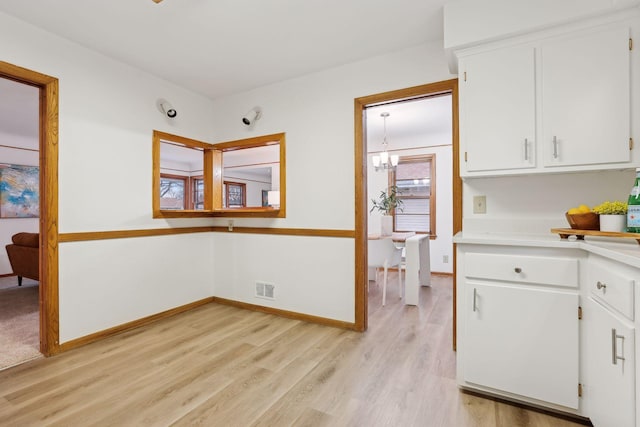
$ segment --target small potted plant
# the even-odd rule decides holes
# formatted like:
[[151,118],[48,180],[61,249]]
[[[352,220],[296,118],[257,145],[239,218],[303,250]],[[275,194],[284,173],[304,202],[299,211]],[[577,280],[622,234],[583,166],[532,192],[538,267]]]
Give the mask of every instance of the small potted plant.
[[403,208],[403,201],[397,197],[401,194],[401,192],[396,185],[389,187],[388,191],[381,191],[378,199],[372,199],[373,206],[371,207],[370,213],[377,210],[383,215],[381,219],[381,235],[386,236],[391,235],[393,228],[393,217],[391,216],[392,212],[396,209],[402,212]]
[[600,220],[600,231],[619,232],[625,231],[626,223],[627,203],[620,201],[606,201],[601,204],[593,207],[593,212],[599,214]]

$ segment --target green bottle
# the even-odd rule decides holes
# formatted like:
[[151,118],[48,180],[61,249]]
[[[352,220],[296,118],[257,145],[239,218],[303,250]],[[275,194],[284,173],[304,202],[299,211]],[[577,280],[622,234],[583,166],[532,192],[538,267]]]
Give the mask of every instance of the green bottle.
[[636,177],[635,181],[634,186],[631,190],[628,200],[627,227],[627,232],[634,233],[640,233],[640,168],[636,168]]

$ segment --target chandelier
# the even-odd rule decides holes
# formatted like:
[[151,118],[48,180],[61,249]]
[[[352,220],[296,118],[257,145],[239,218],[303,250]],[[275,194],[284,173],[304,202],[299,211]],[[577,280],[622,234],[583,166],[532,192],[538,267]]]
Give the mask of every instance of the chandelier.
[[379,155],[375,155],[371,158],[376,171],[390,171],[395,170],[399,160],[399,155],[389,155],[388,150],[388,146],[386,124],[386,119],[390,115],[387,111],[380,114],[383,118],[384,124],[384,135],[382,144],[383,150]]

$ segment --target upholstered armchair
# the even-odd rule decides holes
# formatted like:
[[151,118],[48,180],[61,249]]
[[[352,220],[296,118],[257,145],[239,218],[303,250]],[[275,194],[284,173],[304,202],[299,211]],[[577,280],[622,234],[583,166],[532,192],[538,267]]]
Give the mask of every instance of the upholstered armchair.
[[20,232],[12,236],[12,244],[6,245],[6,249],[13,272],[18,276],[18,285],[22,286],[22,278],[24,277],[39,281],[39,233]]

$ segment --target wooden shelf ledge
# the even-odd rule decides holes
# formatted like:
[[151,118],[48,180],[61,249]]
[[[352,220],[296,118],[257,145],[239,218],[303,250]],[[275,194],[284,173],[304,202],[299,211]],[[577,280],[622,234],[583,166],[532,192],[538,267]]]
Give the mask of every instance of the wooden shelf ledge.
[[551,228],[551,232],[559,235],[561,239],[567,239],[571,236],[576,236],[577,240],[584,240],[584,236],[595,236],[617,238],[632,238],[636,240],[640,245],[640,233],[614,232],[608,232],[596,230],[584,230],[568,228]]

